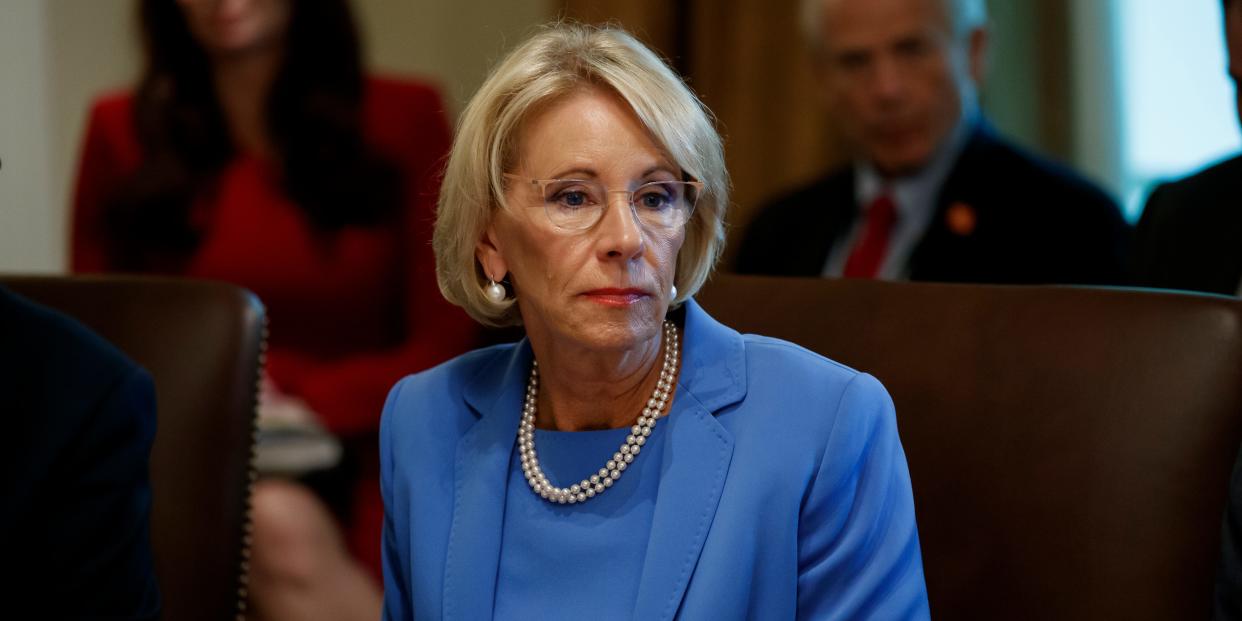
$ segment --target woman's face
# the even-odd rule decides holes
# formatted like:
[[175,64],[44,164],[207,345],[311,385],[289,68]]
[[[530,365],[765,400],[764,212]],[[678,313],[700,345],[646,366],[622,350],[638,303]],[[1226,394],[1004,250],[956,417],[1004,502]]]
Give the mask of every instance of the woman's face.
[[[478,246],[477,257],[486,272],[498,280],[508,273],[528,335],[536,342],[554,342],[597,350],[626,350],[658,338],[671,297],[677,255],[684,240],[684,225],[671,230],[652,230],[639,222],[621,190],[631,191],[645,182],[681,180],[681,171],[658,145],[625,102],[611,92],[590,87],[561,99],[527,121],[518,137],[518,163],[512,173],[525,179],[506,178],[507,209],[498,210]],[[596,181],[609,191],[601,220],[582,231],[556,228],[545,213],[543,192],[526,179],[574,179]]]
[[212,56],[244,54],[258,50],[268,49],[282,41],[289,22],[291,0],[178,0],[194,38]]

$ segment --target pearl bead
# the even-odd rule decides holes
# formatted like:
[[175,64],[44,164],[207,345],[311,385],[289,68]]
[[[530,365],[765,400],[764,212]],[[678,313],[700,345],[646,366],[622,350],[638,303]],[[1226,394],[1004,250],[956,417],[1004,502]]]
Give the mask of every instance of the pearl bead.
[[[540,468],[536,450],[534,425],[538,400],[538,361],[532,361],[517,437],[523,473],[532,491],[547,501],[559,504],[576,504],[594,497],[613,485],[641,451],[657,420],[671,396],[672,384],[679,358],[679,334],[675,325],[667,319],[664,323],[664,355],[656,387],[622,446],[598,472],[567,488],[553,486]],[[508,296],[501,284],[493,283],[484,289],[490,300],[494,294],[494,287],[500,289],[500,300],[492,300],[499,303]]]
[[489,301],[495,304],[500,304],[505,300],[506,294],[504,286],[493,281],[484,288],[485,294]]

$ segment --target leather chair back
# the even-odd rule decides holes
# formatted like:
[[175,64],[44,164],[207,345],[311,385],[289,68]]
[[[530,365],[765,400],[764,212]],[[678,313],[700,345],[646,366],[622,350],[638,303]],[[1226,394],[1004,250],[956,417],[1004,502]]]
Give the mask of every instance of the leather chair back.
[[254,445],[256,401],[265,333],[263,307],[252,294],[236,287],[218,283],[166,279],[109,276],[103,277],[3,277],[0,282],[16,293],[70,315],[118,347],[153,375],[159,412],[150,470],[152,493],[151,537],[165,618],[181,621],[244,618],[245,609],[249,529],[249,491],[255,475],[251,467]]
[[718,275],[697,298],[713,316],[736,329],[787,339],[879,378],[892,395],[911,472],[932,615],[939,619],[1208,619],[1228,477],[1242,437],[1242,302],[1232,298],[1131,290],[895,283]]

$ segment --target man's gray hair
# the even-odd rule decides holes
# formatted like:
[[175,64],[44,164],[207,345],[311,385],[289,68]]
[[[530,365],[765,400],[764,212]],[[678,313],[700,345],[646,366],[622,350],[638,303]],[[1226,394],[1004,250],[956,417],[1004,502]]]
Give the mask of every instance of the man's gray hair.
[[[951,23],[954,36],[963,36],[975,29],[987,26],[987,8],[984,0],[938,0],[943,4]],[[805,39],[812,50],[819,50],[823,43],[823,14],[825,5],[829,0],[802,0],[800,21]]]

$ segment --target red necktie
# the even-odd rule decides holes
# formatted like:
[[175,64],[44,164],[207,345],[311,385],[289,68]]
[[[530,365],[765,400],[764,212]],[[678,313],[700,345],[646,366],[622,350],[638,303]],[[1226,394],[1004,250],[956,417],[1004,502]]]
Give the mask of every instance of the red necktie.
[[882,193],[867,207],[867,221],[861,237],[849,255],[844,268],[843,276],[853,278],[875,278],[886,255],[891,232],[896,221],[896,207],[889,193]]

